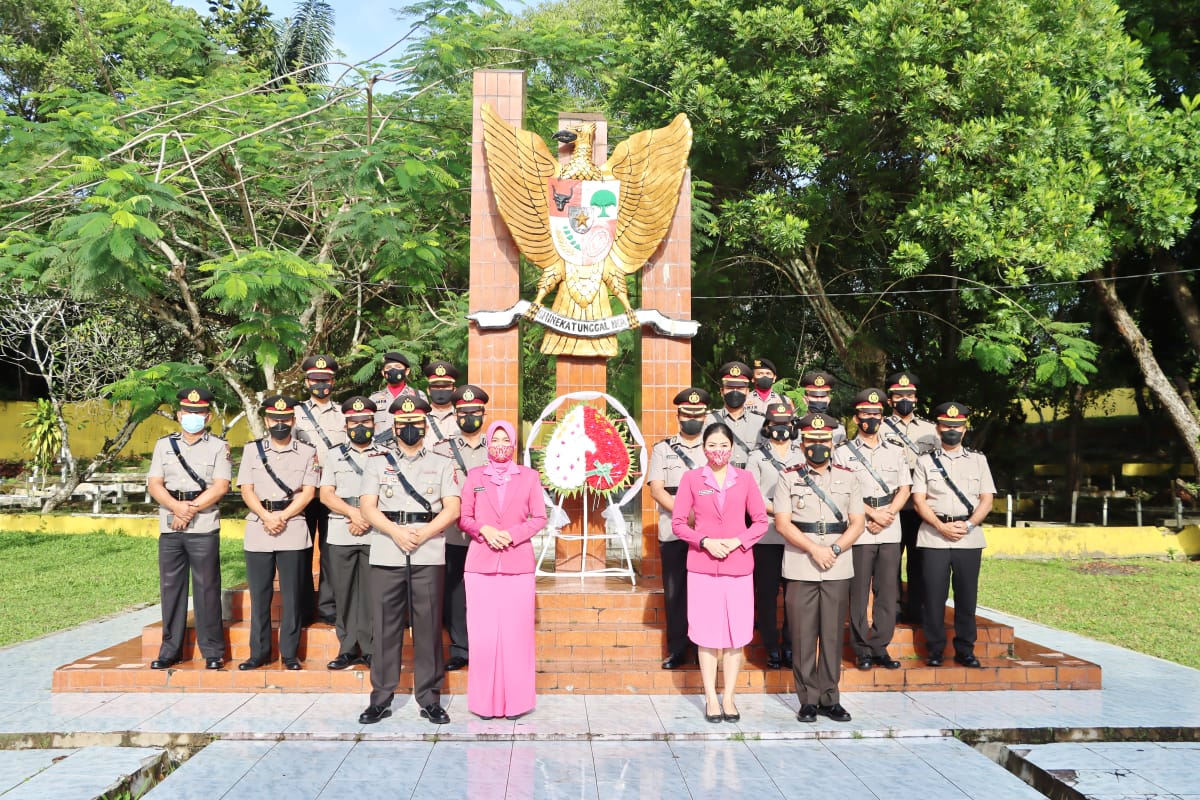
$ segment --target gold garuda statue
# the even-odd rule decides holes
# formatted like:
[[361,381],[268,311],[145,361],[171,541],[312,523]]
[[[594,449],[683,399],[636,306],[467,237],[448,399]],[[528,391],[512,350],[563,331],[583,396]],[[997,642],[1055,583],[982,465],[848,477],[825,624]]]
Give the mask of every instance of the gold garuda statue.
[[[481,110],[488,171],[498,210],[522,255],[542,270],[533,304],[522,301],[507,312],[479,312],[471,317],[482,327],[507,327],[519,312],[547,327],[541,349],[545,354],[610,357],[617,354],[616,332],[649,324],[670,335],[695,335],[696,323],[672,321],[655,311],[634,311],[627,296],[626,276],[640,270],[660,245],[673,219],[692,141],[692,127],[684,113],[663,128],[638,132],[617,146],[602,168],[593,164],[594,123],[574,123],[553,136],[558,142],[575,145],[569,160],[561,164],[539,136],[508,124],[486,103]],[[616,296],[626,313],[613,317],[609,294]],[[556,292],[550,310],[542,303],[551,292]]]

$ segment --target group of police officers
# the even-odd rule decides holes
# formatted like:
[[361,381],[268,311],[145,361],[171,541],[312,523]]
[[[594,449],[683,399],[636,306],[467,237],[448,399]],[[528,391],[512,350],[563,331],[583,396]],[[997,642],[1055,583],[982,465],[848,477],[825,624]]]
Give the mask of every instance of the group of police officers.
[[[842,627],[848,612],[858,669],[901,667],[887,652],[897,619],[924,626],[929,666],[941,666],[946,642],[944,611],[951,583],[955,594],[954,661],[968,667],[981,666],[974,654],[976,590],[984,538],[980,527],[995,491],[985,456],[961,446],[968,410],[955,401],[937,406],[933,423],[915,415],[919,381],[908,371],[889,376],[886,391],[868,387],[853,397],[854,439],[828,411],[835,378],[818,370],[803,375],[805,415],[772,389],[778,375],[769,359],[754,359],[753,366],[733,361],[720,368],[720,408],[710,410],[710,394],[691,386],[674,396],[680,432],[653,445],[646,486],[661,511],[658,529],[667,617],[665,670],[689,662],[686,597],[687,544],[671,534],[672,502],[683,472],[705,464],[700,438],[706,425],[723,421],[734,433],[733,465],[750,470],[775,521],[754,550],[755,622],[772,668],[792,667],[798,687],[801,721],[850,718],[838,701]],[[313,355],[302,362],[308,400],[275,393],[263,401],[268,436],[246,444],[237,479],[248,512],[244,545],[251,608],[250,657],[237,668],[253,670],[272,661],[271,611],[276,573],[282,600],[277,650],[285,668],[299,670],[300,627],[313,619],[335,626],[340,650],[327,669],[369,666],[373,693],[360,721],[368,725],[387,717],[399,677],[403,628],[412,625],[415,695],[423,717],[438,725],[450,721],[439,700],[444,670],[462,669],[469,661],[463,576],[468,540],[457,528],[461,477],[488,460],[483,433],[488,394],[477,385],[458,385],[459,370],[445,360],[424,366],[429,395],[410,384],[410,361],[400,352],[383,355],[384,389],[336,404],[331,396],[339,364],[329,355]],[[180,430],[155,443],[147,490],[160,506],[159,562],[163,613],[163,642],[151,668],[168,669],[182,659],[190,571],[194,597],[196,641],[209,670],[224,667],[217,505],[231,487],[232,459],[228,443],[208,432],[214,396],[199,386],[178,392]],[[907,594],[900,605],[901,548],[907,548]],[[321,573],[315,593],[310,575],[315,545]],[[441,631],[450,632],[450,658],[443,663]],[[783,625],[777,615],[779,590],[785,590]]]
[[[674,670],[690,662],[686,591],[687,545],[671,533],[673,498],[684,472],[703,465],[702,432],[710,424],[723,421],[734,433],[732,464],[750,471],[774,519],[766,535],[754,547],[754,616],[769,668],[792,668],[801,705],[798,719],[812,723],[819,714],[843,722],[851,718],[838,700],[843,628],[848,614],[856,665],[859,670],[902,667],[888,652],[898,619],[924,628],[927,665],[942,666],[946,642],[945,607],[952,584],[955,598],[954,661],[970,669],[982,666],[975,654],[977,585],[984,538],[981,525],[990,510],[995,490],[986,457],[961,445],[969,411],[959,402],[942,403],[934,409],[934,422],[916,416],[919,381],[910,371],[888,376],[886,390],[869,386],[856,394],[851,405],[857,434],[849,439],[844,425],[827,413],[835,380],[828,372],[810,371],[801,378],[806,413],[798,417],[792,401],[771,389],[779,377],[768,359],[754,359],[751,365],[735,361],[720,367],[720,408],[710,411],[710,394],[700,387],[686,387],[674,397],[680,431],[653,446],[647,477],[649,492],[661,510],[658,529],[667,620],[667,656],[661,667]],[[907,551],[907,593],[901,602],[900,568],[903,549]],[[785,591],[783,622],[778,619],[779,590]]]

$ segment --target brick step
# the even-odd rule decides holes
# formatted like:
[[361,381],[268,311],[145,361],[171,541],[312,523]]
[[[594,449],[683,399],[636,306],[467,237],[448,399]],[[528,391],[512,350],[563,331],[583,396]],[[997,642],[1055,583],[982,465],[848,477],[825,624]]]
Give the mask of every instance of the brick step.
[[[568,623],[539,623],[536,634],[539,658],[556,660],[612,658],[624,661],[646,660],[648,668],[666,655],[663,628],[656,626],[615,623],[584,628]],[[301,630],[300,651],[303,657],[330,660],[338,654],[339,646],[334,628],[324,623],[316,623]],[[1000,658],[1010,655],[1013,637],[1012,628],[979,617],[977,651],[979,657]],[[925,654],[923,633],[906,625],[897,627],[889,652],[897,660]],[[249,658],[249,622],[242,621],[225,623],[228,657],[235,659]],[[161,641],[161,622],[145,626],[142,635],[142,657],[148,661],[158,657]],[[190,613],[182,653],[185,658],[200,658],[196,645],[193,618]],[[767,652],[759,645],[757,636],[747,650],[747,658],[765,663]],[[852,660],[854,656],[848,626],[845,634],[844,657]],[[272,644],[277,647],[277,628],[272,629]],[[443,633],[443,647],[449,647],[448,636]]]
[[[54,671],[53,691],[317,691],[365,693],[369,690],[369,675],[363,666],[340,672],[325,670],[323,659],[305,658],[303,671],[286,671],[278,661],[257,670],[242,672],[233,664],[221,671],[205,671],[202,659],[186,661],[171,670],[151,671],[141,656],[141,638],[135,638]],[[984,669],[970,670],[952,665],[937,669],[929,668],[919,659],[902,659],[902,669],[858,671],[849,660],[844,661],[841,688],[846,691],[1100,689],[1100,667],[1017,639],[1014,658],[983,658]],[[537,688],[542,693],[698,693],[701,689],[701,677],[696,667],[667,671],[644,665],[625,665],[608,658],[601,660],[538,661]],[[795,691],[791,670],[766,670],[750,662],[740,674],[739,685],[744,691],[777,693]],[[465,693],[468,670],[446,674],[445,691],[454,694]],[[412,691],[411,647],[407,647],[398,692]]]

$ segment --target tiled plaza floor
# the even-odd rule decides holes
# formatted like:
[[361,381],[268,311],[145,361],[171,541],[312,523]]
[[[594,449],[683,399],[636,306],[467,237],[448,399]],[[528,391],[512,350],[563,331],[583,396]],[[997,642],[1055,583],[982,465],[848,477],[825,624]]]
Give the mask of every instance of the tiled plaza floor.
[[[41,733],[110,734],[127,732],[208,734],[220,739],[196,754],[148,796],[154,798],[322,797],[551,798],[623,798],[808,797],[1036,798],[1042,795],[953,735],[963,731],[1005,731],[1012,742],[1050,727],[1104,737],[1103,729],[1200,729],[1200,672],[994,612],[980,612],[1016,627],[1017,635],[1098,663],[1104,668],[1102,691],[858,693],[842,696],[854,722],[798,724],[795,696],[741,695],[741,723],[705,723],[700,698],[692,696],[542,696],[534,713],[518,721],[482,721],[467,713],[462,697],[444,697],[453,723],[435,728],[419,718],[411,699],[396,697],[393,717],[370,727],[356,722],[366,697],[328,694],[50,694],[50,675],[54,667],[135,634],[158,614],[154,607],[0,650],[0,736]],[[1093,744],[1011,746],[1077,792],[1072,796],[1174,799],[1200,794],[1200,745]],[[12,777],[26,762],[29,775],[43,775],[44,751],[0,752],[0,798],[22,789]],[[67,785],[40,797],[83,797]]]

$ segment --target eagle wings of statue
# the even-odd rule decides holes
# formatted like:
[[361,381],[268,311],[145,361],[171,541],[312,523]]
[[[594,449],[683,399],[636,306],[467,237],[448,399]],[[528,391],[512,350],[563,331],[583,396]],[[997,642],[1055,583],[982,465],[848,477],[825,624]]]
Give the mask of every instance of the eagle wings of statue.
[[[692,140],[691,124],[682,113],[664,128],[638,132],[617,146],[602,168],[592,164],[593,123],[578,123],[554,136],[561,141],[575,143],[574,154],[562,165],[539,136],[507,123],[486,103],[481,110],[488,169],[497,207],[521,253],[542,270],[530,315],[536,313],[546,296],[557,289],[551,311],[574,320],[601,320],[611,316],[610,292],[622,304],[633,328],[639,327],[628,297],[625,276],[641,269],[663,241],[673,218]],[[546,330],[541,352],[557,355],[615,356],[618,350],[615,336],[581,339]]]

